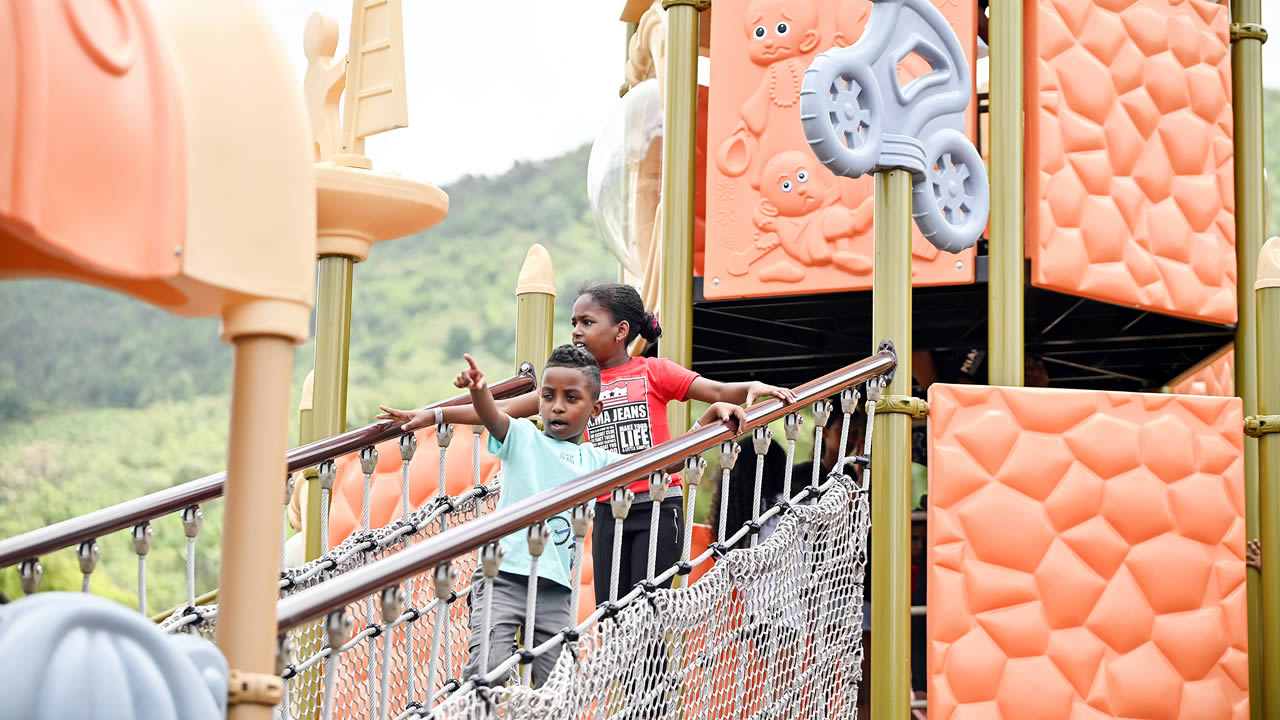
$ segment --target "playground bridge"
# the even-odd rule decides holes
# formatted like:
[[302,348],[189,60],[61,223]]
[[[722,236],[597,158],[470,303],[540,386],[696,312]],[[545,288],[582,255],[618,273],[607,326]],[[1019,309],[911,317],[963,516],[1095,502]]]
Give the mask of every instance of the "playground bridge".
[[[621,523],[632,501],[627,485],[649,477],[650,497],[663,498],[667,480],[661,468],[682,461],[692,511],[707,465],[701,454],[718,448],[720,461],[713,477],[727,503],[729,474],[739,455],[733,432],[725,424],[703,428],[496,513],[501,475],[485,485],[474,460],[474,485],[458,495],[447,495],[443,481],[433,501],[414,511],[407,505],[410,462],[430,462],[414,450],[418,438],[386,421],[290,452],[290,471],[315,468],[328,493],[337,459],[359,459],[363,469],[362,529],[309,563],[281,570],[277,664],[283,687],[277,717],[369,718],[446,717],[634,717],[707,712],[715,716],[763,713],[772,717],[848,715],[856,707],[869,516],[870,428],[897,359],[889,350],[796,388],[797,406],[773,400],[752,407],[741,430],[762,457],[773,437],[768,424],[782,419],[787,430],[786,498],[738,528],[727,528],[723,502],[717,540],[694,542],[692,522],[686,526],[678,565],[656,568],[656,543],[649,544],[647,580],[631,588],[616,587],[621,533],[615,534],[611,584],[617,593],[592,607],[578,608],[590,515],[608,508]],[[496,540],[524,531],[546,543],[548,519],[571,513],[575,577],[570,626],[535,647],[527,643],[491,673],[465,676],[469,607],[473,576],[492,582],[501,567]],[[220,496],[219,476],[212,476],[1,542],[0,567],[20,562],[25,591],[36,593],[40,579],[38,555],[76,546],[88,582],[100,538],[116,530],[130,533],[139,558],[139,597],[144,598],[152,520],[180,511],[187,531],[188,568],[193,568],[199,504]],[[820,417],[832,412],[835,399],[843,416],[839,458],[848,456],[849,466],[824,477],[791,478],[801,424],[799,406],[814,405]],[[372,479],[378,454],[398,446],[402,450],[402,517],[384,527],[369,528]],[[187,606],[155,616],[164,632],[216,636],[217,604],[199,605],[190,571]],[[564,645],[564,651],[546,684],[531,689],[527,670],[534,657]],[[867,391],[865,446],[843,448],[863,384]],[[506,397],[531,390],[532,378],[521,375],[493,385],[495,395]],[[780,520],[764,542],[755,544],[761,525],[778,515]],[[754,495],[758,503],[764,463],[757,456]],[[438,445],[438,467],[444,469],[448,442]],[[538,581],[535,564],[528,585],[532,604]],[[686,581],[674,590],[659,587],[678,575]],[[822,453],[821,425],[814,434],[815,458]],[[866,468],[861,478],[851,477],[854,462]],[[463,400],[460,396],[427,407],[445,407]],[[448,437],[453,428],[439,427],[436,437]],[[609,506],[594,498],[613,492]],[[746,537],[752,547],[731,549]]]

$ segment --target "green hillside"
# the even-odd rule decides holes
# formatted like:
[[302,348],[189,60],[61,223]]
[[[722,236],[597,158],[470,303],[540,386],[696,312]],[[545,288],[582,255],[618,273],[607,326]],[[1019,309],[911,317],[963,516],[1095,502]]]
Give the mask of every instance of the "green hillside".
[[[89,287],[54,281],[0,282],[0,459],[0,537],[6,537],[219,470],[225,454],[231,351],[217,339],[217,319],[181,320],[131,299]],[[409,407],[457,392],[451,385],[465,351],[473,353],[493,377],[505,377],[513,368],[515,279],[528,247],[539,242],[552,254],[560,294],[557,299],[558,339],[567,340],[567,318],[576,288],[588,280],[616,280],[617,263],[597,238],[584,189],[587,147],[549,161],[520,164],[497,178],[465,178],[447,187],[452,209],[446,222],[422,234],[378,246],[354,274],[348,426],[370,423],[380,402]],[[180,522],[174,518],[157,526],[155,548],[149,556],[149,603],[154,609],[180,603],[184,593],[183,536]],[[136,560],[126,533],[100,540],[104,554],[94,589],[136,603]],[[80,574],[72,551],[45,560],[45,588],[79,589]],[[201,558],[213,558],[220,531],[220,508],[210,507],[201,536]],[[311,364],[313,349],[309,342],[296,350],[293,398]],[[202,562],[198,570],[200,588],[216,586],[217,565]],[[18,579],[13,569],[0,572],[0,590],[17,595]]]

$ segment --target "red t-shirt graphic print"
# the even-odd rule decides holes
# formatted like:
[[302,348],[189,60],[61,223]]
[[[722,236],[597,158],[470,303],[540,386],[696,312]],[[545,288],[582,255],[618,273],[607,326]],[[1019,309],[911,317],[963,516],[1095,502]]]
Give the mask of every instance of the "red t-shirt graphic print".
[[[588,423],[587,437],[596,447],[621,454],[632,454],[670,440],[670,432],[666,410],[667,402],[685,400],[689,387],[698,374],[666,359],[639,357],[615,368],[602,370],[601,400],[603,407],[602,413]],[[631,484],[633,492],[647,491],[649,482],[645,479]],[[673,475],[673,484],[679,481]]]

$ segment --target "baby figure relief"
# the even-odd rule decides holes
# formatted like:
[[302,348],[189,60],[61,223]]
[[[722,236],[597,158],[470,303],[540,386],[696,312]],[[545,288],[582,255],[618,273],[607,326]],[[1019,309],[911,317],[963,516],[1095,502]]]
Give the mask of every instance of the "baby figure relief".
[[[711,90],[709,99],[704,294],[709,299],[764,296],[865,289],[871,287],[873,250],[873,178],[838,178],[810,152],[800,118],[800,93],[805,71],[818,53],[836,46],[849,46],[858,40],[871,13],[871,0],[718,0],[712,15]],[[960,284],[974,281],[973,248],[958,254],[940,253],[912,227],[913,282],[918,285]],[[952,24],[973,69],[976,46],[976,0],[932,0]],[[899,64],[899,81],[903,84],[932,70],[926,61],[912,53]],[[972,109],[967,131],[972,139],[976,125]]]

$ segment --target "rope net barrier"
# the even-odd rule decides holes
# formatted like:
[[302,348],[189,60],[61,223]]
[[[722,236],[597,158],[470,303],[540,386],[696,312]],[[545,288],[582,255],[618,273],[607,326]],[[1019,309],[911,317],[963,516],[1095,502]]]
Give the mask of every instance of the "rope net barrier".
[[438,719],[523,718],[607,718],[750,717],[755,718],[854,717],[862,659],[861,634],[869,504],[847,476],[834,476],[814,505],[794,505],[764,542],[755,547],[728,551],[707,573],[687,587],[641,592],[615,615],[592,623],[576,642],[567,642],[544,686],[536,688],[515,684],[463,687],[425,716]]

